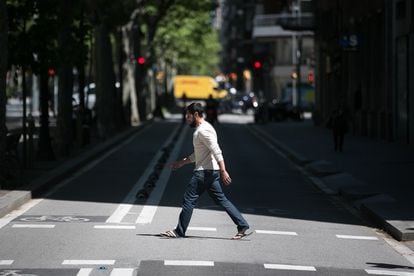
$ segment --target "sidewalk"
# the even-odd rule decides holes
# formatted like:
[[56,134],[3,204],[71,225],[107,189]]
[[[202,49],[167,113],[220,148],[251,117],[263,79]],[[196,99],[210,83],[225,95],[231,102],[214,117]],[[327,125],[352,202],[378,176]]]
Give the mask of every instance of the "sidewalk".
[[352,203],[398,240],[414,240],[414,178],[412,174],[414,170],[414,148],[407,145],[377,141],[364,137],[360,137],[349,134],[345,136],[344,152],[335,152],[333,148],[333,138],[330,130],[320,127],[315,127],[310,119],[303,122],[293,122],[271,123],[263,125],[254,125],[256,129],[263,131],[272,137],[277,147],[293,161],[305,168],[309,173],[321,180],[328,191],[341,196]]

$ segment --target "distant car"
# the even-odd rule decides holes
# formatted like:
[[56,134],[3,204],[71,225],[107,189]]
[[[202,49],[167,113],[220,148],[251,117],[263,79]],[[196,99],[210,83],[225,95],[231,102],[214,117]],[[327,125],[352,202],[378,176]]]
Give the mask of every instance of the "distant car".
[[248,94],[237,94],[233,96],[232,100],[233,104],[233,108],[238,109],[239,109],[244,113],[246,113],[248,109],[253,109],[258,107],[258,102],[256,97],[253,92]]
[[265,102],[260,105],[255,111],[255,122],[257,123],[269,121],[279,122],[284,121],[290,119],[300,121],[304,119],[304,113],[303,109],[297,106],[293,106],[291,102],[281,102],[274,101],[270,102]]

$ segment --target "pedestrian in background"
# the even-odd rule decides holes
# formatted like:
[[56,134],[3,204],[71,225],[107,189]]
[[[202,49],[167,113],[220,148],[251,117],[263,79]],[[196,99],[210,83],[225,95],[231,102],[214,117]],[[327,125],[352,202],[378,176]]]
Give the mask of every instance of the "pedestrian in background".
[[345,135],[348,131],[348,122],[344,108],[340,106],[332,112],[328,120],[328,128],[332,129],[334,148],[335,151],[343,152],[344,139]]
[[193,141],[194,151],[191,155],[173,163],[170,167],[174,170],[178,169],[187,164],[195,163],[195,166],[192,177],[185,191],[184,196],[181,213],[180,213],[177,227],[173,230],[167,231],[160,234],[165,237],[172,238],[184,237],[192,216],[193,210],[195,208],[198,198],[207,190],[210,196],[215,202],[224,208],[230,217],[237,226],[237,234],[231,239],[240,239],[247,235],[246,231],[249,229],[249,225],[238,210],[227,198],[224,194],[221,187],[220,181],[225,185],[229,185],[232,181],[230,176],[226,169],[222,152],[218,144],[216,131],[209,122],[203,119],[203,106],[199,103],[191,103],[186,110],[186,122],[191,127],[196,129],[193,134]]

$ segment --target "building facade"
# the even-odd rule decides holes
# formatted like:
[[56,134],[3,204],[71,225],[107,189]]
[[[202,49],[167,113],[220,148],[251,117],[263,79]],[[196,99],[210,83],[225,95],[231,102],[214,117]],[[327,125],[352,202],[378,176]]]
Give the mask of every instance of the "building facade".
[[315,38],[317,58],[317,93],[316,102],[318,110],[318,123],[322,124],[332,110],[342,104],[350,113],[351,129],[354,133],[378,139],[414,144],[414,101],[413,97],[414,81],[414,4],[407,0],[384,0],[380,1],[360,0],[318,0],[316,4],[316,11],[317,29]]

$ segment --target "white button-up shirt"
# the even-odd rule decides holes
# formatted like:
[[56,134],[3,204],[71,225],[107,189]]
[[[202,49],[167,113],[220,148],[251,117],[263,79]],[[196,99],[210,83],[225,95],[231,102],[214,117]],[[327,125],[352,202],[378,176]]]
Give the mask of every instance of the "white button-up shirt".
[[195,162],[195,170],[219,170],[218,162],[222,161],[223,157],[222,152],[218,144],[217,135],[216,131],[211,124],[204,120],[196,129],[193,135],[193,141],[194,151],[189,157],[190,161]]

